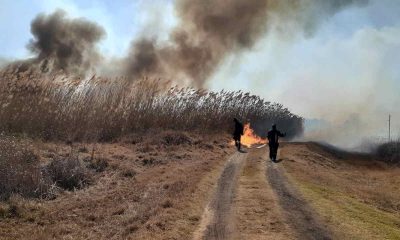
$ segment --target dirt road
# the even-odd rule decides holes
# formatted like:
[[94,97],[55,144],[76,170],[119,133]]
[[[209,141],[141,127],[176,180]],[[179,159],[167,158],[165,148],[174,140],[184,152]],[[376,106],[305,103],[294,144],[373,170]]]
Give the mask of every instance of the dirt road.
[[244,162],[247,156],[247,153],[241,153],[237,152],[228,161],[219,179],[213,198],[207,207],[203,215],[199,230],[195,234],[194,239],[231,239],[235,237],[234,228],[234,219],[232,216],[233,201],[236,192],[238,176],[242,168]]
[[278,163],[273,163],[267,159],[267,148],[253,148],[244,153],[235,153],[228,161],[221,175],[214,191],[213,197],[204,212],[200,226],[195,234],[193,239],[331,239],[331,234],[316,214],[286,177],[284,168]]

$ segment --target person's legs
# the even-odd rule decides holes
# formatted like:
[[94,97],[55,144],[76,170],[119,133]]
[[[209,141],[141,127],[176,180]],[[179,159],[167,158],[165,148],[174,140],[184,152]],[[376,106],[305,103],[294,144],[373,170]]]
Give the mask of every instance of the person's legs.
[[274,158],[276,161],[277,157],[277,152],[279,147],[279,143],[278,142],[275,146],[274,151]]
[[238,150],[239,152],[240,150],[240,144],[241,146],[240,141],[240,136],[234,136],[235,145]]
[[270,160],[273,160],[273,148],[272,144],[269,144],[269,154]]

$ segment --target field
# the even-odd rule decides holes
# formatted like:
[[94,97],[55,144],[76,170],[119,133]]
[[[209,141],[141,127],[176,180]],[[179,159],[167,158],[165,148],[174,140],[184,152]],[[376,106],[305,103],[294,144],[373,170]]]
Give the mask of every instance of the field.
[[[352,153],[316,143],[283,143],[276,163],[269,161],[265,135],[270,123],[275,123],[288,134],[286,141],[303,133],[303,119],[277,103],[271,103],[249,93],[220,91],[214,92],[174,86],[169,82],[144,78],[133,82],[123,78],[109,79],[94,76],[90,79],[71,79],[61,74],[52,76],[39,74],[28,71],[20,72],[12,68],[1,71],[0,92],[0,239],[398,239],[400,235],[400,208],[398,156],[398,142],[385,143],[377,147],[373,154]],[[235,151],[231,138],[234,116],[246,123],[243,141],[247,145],[242,152]]]
[[[232,149],[228,148],[226,137],[210,136],[208,140],[196,135],[165,132],[150,137],[146,136],[146,140],[134,144],[132,139],[116,143],[75,143],[71,146],[63,143],[45,142],[36,141],[33,145],[43,166],[56,157],[70,157],[71,149],[76,150],[79,160],[92,179],[85,187],[69,190],[58,187],[55,199],[24,198],[15,194],[0,204],[0,239],[125,239],[188,239],[198,224],[209,195],[208,189],[218,177],[218,171],[224,163],[224,155],[232,153]],[[95,163],[99,161],[104,162],[102,167]],[[177,140],[171,142],[172,137]]]

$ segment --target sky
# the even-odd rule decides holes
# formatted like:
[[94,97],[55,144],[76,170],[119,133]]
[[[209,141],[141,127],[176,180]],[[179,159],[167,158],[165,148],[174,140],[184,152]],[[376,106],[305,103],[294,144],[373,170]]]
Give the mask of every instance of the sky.
[[[400,38],[400,0],[370,0],[366,6],[351,6],[329,17],[322,19],[318,27],[312,35],[299,31],[269,29],[251,50],[232,53],[226,57],[223,63],[207,82],[206,87],[213,90],[244,90],[261,96],[268,100],[282,103],[295,113],[309,119],[317,119],[330,127],[311,133],[313,137],[328,138],[332,141],[339,142],[345,137],[353,135],[380,137],[386,136],[388,114],[392,114],[392,135],[400,136]],[[167,40],[169,33],[179,21],[174,10],[174,0],[122,0],[116,1],[96,0],[0,0],[0,61],[27,58],[31,53],[25,48],[31,38],[30,23],[39,13],[51,13],[58,9],[64,9],[69,17],[84,18],[97,23],[105,29],[107,36],[98,44],[102,54],[111,57],[123,57],[128,50],[132,39],[145,35],[156,35],[160,38]]]

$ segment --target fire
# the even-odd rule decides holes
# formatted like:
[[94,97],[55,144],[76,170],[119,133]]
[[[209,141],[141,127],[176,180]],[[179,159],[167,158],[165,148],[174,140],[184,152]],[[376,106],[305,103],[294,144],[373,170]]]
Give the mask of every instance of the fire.
[[255,134],[253,129],[250,128],[250,124],[248,123],[244,125],[244,133],[241,138],[241,144],[247,147],[251,147],[252,145],[259,144],[266,144],[267,142],[267,140],[260,137]]
[[[244,125],[244,133],[241,137],[241,144],[249,148],[254,145],[259,144],[266,144],[267,142],[267,140],[260,137],[255,134],[253,129],[250,128],[250,124],[248,123]],[[230,145],[234,146],[235,144],[236,143],[232,140],[230,143]]]
[[[243,146],[250,147],[253,145],[258,144],[266,144],[267,142],[267,140],[260,137],[255,134],[253,129],[250,128],[250,124],[248,123],[244,125],[244,133],[241,137],[241,143]],[[230,143],[230,145],[234,146],[235,144],[233,140]]]

